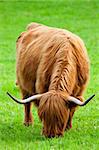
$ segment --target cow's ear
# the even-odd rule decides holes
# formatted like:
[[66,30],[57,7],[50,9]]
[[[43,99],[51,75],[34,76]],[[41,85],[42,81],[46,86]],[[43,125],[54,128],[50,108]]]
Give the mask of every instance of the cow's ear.
[[77,107],[77,104],[76,104],[72,102],[68,101],[68,105],[69,109],[71,109]]
[[33,102],[36,107],[39,107],[40,101],[40,99],[38,99]]

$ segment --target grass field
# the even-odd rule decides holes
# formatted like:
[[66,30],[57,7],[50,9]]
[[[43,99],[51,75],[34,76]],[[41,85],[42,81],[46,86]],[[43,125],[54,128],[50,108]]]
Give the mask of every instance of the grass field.
[[[99,95],[99,34],[99,4],[98,0],[57,0],[47,1],[49,0],[41,1],[33,1],[29,2],[21,1],[22,2],[14,1],[9,1],[2,0],[0,3],[0,150],[34,150],[38,149],[43,150],[98,150],[99,148],[99,101],[98,103]],[[25,30],[26,25],[31,22],[37,22],[42,23],[47,25],[61,28],[65,28],[79,35],[84,41],[88,50],[88,52],[91,64],[90,75],[91,75],[89,84],[85,94],[85,99],[94,93],[97,93],[94,99],[85,107],[78,109],[75,114],[73,120],[73,127],[71,130],[64,134],[64,137],[49,139],[47,139],[41,135],[42,124],[39,120],[37,115],[37,111],[35,107],[33,107],[34,121],[34,127],[24,127],[23,123],[23,118],[24,116],[23,111],[23,107],[11,101],[6,95],[6,91],[9,91],[18,97],[20,97],[19,89],[15,85],[15,57],[16,51],[15,47],[16,39],[20,33]]]

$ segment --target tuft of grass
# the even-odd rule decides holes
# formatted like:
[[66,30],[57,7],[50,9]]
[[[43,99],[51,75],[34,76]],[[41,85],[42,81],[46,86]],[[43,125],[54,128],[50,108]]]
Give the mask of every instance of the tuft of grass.
[[[80,150],[78,149],[87,150],[98,150],[99,148],[99,107],[98,109],[99,101],[98,103],[99,95],[99,42],[99,4],[98,0],[70,0],[58,0],[60,1],[55,0],[51,1],[45,0],[38,1],[40,0],[32,1],[29,0],[25,1],[18,1],[16,0],[12,1],[8,1],[4,0],[0,2],[0,150],[12,150],[10,149],[17,150],[15,149],[22,150],[22,149],[29,150],[34,150],[38,149],[43,150],[63,150],[67,149],[72,150]],[[64,134],[64,137],[49,139],[47,139],[43,136],[41,134],[42,125],[38,118],[37,111],[35,107],[33,107],[34,122],[34,126],[24,127],[22,123],[24,115],[23,112],[23,106],[18,105],[9,99],[6,94],[7,91],[11,91],[16,97],[20,97],[19,89],[15,85],[15,71],[16,59],[15,57],[16,53],[15,46],[16,40],[19,34],[25,30],[26,25],[31,22],[37,22],[45,24],[54,27],[65,28],[79,35],[84,41],[86,45],[90,59],[91,68],[90,69],[90,76],[91,76],[89,85],[85,94],[86,98],[95,93],[97,93],[95,97],[86,107],[80,108],[75,113],[73,121],[73,128],[69,131]]]

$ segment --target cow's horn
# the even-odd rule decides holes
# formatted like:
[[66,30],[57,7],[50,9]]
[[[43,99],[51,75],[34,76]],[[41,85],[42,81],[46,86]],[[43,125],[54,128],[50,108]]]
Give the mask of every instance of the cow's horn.
[[44,94],[40,94],[34,95],[26,99],[23,99],[22,101],[14,97],[8,92],[7,91],[7,95],[11,98],[16,102],[20,104],[25,104],[33,101],[42,97],[43,95]]
[[71,96],[69,96],[68,101],[72,102],[78,105],[79,106],[85,106],[95,95],[96,94],[93,95],[86,100],[87,101],[82,102],[78,99],[75,98]]

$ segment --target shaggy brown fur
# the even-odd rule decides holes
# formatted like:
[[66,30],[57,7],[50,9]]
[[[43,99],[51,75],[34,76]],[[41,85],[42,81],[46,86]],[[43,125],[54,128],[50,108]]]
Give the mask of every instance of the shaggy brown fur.
[[[72,117],[74,113],[76,106],[68,102],[68,96],[73,96],[77,98],[82,101],[83,99],[83,93],[85,89],[89,76],[89,60],[86,51],[86,49],[82,41],[79,37],[68,31],[63,29],[59,29],[50,27],[36,23],[31,23],[27,28],[27,30],[21,34],[17,41],[17,67],[16,71],[17,75],[17,82],[20,88],[22,93],[23,99],[28,97],[37,93],[43,93],[47,92],[45,96],[43,96],[40,100],[34,101],[38,108],[38,114],[43,123],[43,134],[48,137],[53,137],[58,135],[62,135],[66,129],[71,128]],[[31,111],[31,103],[25,105],[25,122],[24,120],[25,125],[29,125],[33,122]]]

